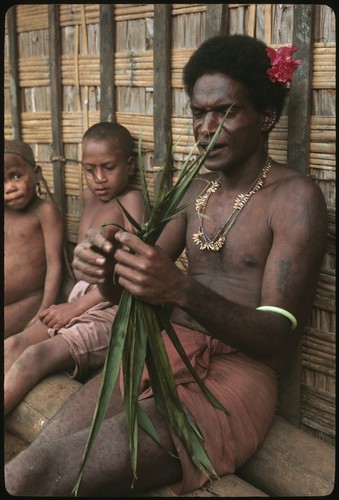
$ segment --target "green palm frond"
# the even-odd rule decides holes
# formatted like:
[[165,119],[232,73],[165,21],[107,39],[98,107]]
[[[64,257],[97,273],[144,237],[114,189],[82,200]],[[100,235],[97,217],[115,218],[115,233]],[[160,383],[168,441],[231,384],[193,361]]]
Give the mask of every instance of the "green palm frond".
[[[211,404],[229,414],[228,410],[223,407],[199,377],[191,365],[171,324],[168,308],[148,304],[136,298],[124,290],[120,300],[118,311],[113,322],[112,329],[96,406],[89,436],[83,455],[77,480],[72,493],[77,494],[89,452],[102,423],[121,367],[124,387],[123,404],[129,441],[132,468],[135,480],[137,476],[138,429],[139,425],[162,446],[153,424],[140,405],[138,397],[143,369],[146,364],[149,375],[156,407],[166,420],[171,428],[188,451],[193,462],[198,468],[208,473],[217,475],[207,454],[198,428],[180,401],[170,363],[161,332],[165,329],[169,337],[190,372]],[[199,171],[218,137],[223,124],[223,120],[205,152],[194,156],[192,150],[185,162],[174,186],[170,188],[170,178],[172,174],[172,150],[168,149],[159,188],[152,208],[141,158],[141,140],[139,136],[138,162],[146,207],[149,215],[148,221],[141,228],[119,202],[119,205],[132,225],[136,228],[138,236],[147,243],[153,245],[168,221],[187,205],[180,205],[182,199],[195,176]]]

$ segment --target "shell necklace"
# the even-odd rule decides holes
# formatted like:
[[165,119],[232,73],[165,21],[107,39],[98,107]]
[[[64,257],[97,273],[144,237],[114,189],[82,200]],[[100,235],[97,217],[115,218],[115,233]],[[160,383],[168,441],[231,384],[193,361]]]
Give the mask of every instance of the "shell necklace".
[[246,194],[239,194],[236,198],[233,205],[233,210],[223,225],[219,229],[214,237],[210,238],[206,233],[203,226],[203,219],[208,201],[211,194],[217,191],[221,184],[221,178],[211,181],[209,186],[205,193],[197,198],[195,204],[195,208],[198,214],[200,221],[199,233],[193,234],[193,241],[198,245],[200,250],[211,250],[217,252],[222,248],[226,240],[227,235],[241,211],[246,205],[250,199],[256,192],[260,190],[263,185],[267,175],[271,167],[271,159],[269,156],[264,167],[255,181]]

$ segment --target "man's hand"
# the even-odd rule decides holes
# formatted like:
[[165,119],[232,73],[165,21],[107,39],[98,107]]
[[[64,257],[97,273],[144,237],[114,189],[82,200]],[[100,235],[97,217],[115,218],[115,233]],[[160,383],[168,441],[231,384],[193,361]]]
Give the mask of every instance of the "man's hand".
[[84,280],[89,283],[98,284],[104,284],[107,277],[112,275],[114,264],[114,247],[112,242],[115,234],[118,230],[115,226],[107,226],[100,229],[89,229],[86,234],[85,240],[76,246],[74,251],[73,266],[75,276],[79,280]]
[[115,273],[117,282],[135,296],[147,302],[157,305],[168,303],[175,304],[178,296],[178,290],[183,289],[184,276],[174,263],[160,248],[151,246],[145,243],[136,236],[126,232],[118,232],[115,237],[120,243],[122,247],[116,250],[114,256],[116,262],[115,269]]

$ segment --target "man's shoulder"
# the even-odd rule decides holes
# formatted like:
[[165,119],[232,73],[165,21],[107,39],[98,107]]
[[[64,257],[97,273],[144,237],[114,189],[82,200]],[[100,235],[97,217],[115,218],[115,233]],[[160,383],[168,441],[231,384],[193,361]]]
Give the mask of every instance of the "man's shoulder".
[[268,202],[273,214],[274,212],[280,218],[287,220],[289,215],[293,216],[304,214],[306,209],[310,216],[317,217],[325,222],[327,215],[327,208],[324,195],[319,185],[310,177],[294,169],[278,165],[277,167],[272,168],[272,173],[270,181],[267,186],[271,188],[270,196],[268,196]]
[[322,193],[319,187],[313,179],[307,175],[295,169],[279,163],[275,163],[272,169],[272,172],[268,183],[274,186],[277,192],[283,194],[287,192],[290,193],[299,193],[300,196],[323,197]]

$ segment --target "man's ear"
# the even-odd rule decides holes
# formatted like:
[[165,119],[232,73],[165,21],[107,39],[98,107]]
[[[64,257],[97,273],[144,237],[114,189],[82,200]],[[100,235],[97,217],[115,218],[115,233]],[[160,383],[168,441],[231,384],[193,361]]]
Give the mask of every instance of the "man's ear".
[[274,126],[277,119],[277,113],[275,108],[270,108],[266,110],[265,110],[263,114],[263,117],[261,130],[266,133],[270,132]]
[[128,159],[127,161],[128,165],[128,175],[130,176],[134,175],[136,166],[136,159],[134,155],[131,155]]

